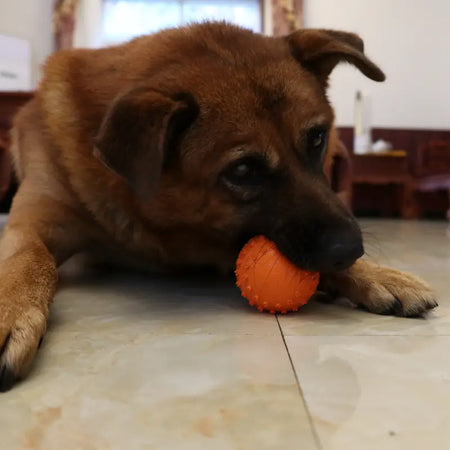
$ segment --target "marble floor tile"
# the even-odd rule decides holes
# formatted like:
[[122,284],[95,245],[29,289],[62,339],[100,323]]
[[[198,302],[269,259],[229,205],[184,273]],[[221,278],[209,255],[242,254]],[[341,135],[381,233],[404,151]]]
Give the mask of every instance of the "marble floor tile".
[[405,450],[448,449],[450,444],[450,336],[287,336],[286,340],[308,409],[323,450]]
[[364,311],[336,305],[326,305],[312,301],[300,309],[298,313],[280,316],[279,321],[285,335],[444,335],[450,336],[450,228],[446,222],[383,220],[361,220],[361,227],[366,236],[366,245],[369,260],[374,262],[410,272],[425,279],[437,291],[439,307],[430,312],[425,318],[413,319],[374,315]]
[[303,307],[298,313],[278,316],[284,335],[289,336],[303,335],[308,336],[354,336],[383,335],[387,336],[404,335],[417,336],[421,335],[450,336],[450,297],[444,300],[440,298],[440,306],[422,318],[403,318],[373,314],[346,306],[323,304],[316,302],[312,302]]
[[260,313],[251,307],[246,300],[242,298],[232,278],[189,276],[160,277],[142,274],[115,272],[111,274],[100,273],[77,277],[67,281],[63,278],[51,310],[49,329],[55,326],[64,331],[80,331],[95,328],[96,332],[106,334],[124,331],[137,334],[142,333],[158,335],[175,334],[219,334],[242,335],[266,335],[279,336],[280,332],[275,316]]
[[[450,244],[450,233],[445,222],[372,221],[361,222],[367,236],[369,258],[424,276],[439,292],[440,306],[425,319],[405,319],[374,315],[348,308],[311,302],[295,314],[276,317],[253,310],[239,294],[232,281],[211,277],[160,277],[126,273],[88,273],[81,275],[69,265],[62,270],[61,284],[51,311],[48,332],[30,375],[12,390],[0,396],[0,450],[33,449],[51,450],[92,449],[215,449],[296,449],[347,450],[444,448],[449,441],[450,360],[447,356],[450,343]],[[293,360],[300,384],[300,391],[288,357]]]
[[160,336],[144,333],[129,333],[124,330],[99,336],[94,328],[90,331],[72,332],[50,331],[33,372],[28,379],[0,397],[0,449],[76,450],[81,449],[163,449],[167,450],[236,449],[317,449],[310,425],[281,336],[168,335]]
[[402,270],[406,270],[423,277],[441,294],[448,294],[450,267],[450,223],[442,221],[412,221],[390,220],[361,220],[360,223],[365,240],[365,248],[368,259],[374,262],[395,267]]

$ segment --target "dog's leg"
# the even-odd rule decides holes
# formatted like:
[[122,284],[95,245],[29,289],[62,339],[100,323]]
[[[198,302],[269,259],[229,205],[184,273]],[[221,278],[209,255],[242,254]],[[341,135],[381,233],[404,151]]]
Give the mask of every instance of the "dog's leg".
[[76,221],[69,208],[60,205],[53,200],[28,193],[22,197],[19,189],[12,208],[9,221],[0,242],[0,391],[8,390],[16,380],[26,374],[45,331],[50,303],[55,292],[57,281],[57,265],[73,253],[75,242],[79,240],[74,228]]
[[436,295],[430,286],[420,279],[404,272],[370,263],[364,260],[359,260],[350,268],[344,271],[322,276],[321,284],[319,288],[334,297],[345,297],[357,305],[377,314],[391,314],[399,316],[417,316],[437,306]]

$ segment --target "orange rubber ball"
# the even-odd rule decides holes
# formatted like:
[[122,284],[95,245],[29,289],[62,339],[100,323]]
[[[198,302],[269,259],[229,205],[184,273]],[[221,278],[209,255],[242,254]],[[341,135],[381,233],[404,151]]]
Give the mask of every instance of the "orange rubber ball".
[[248,299],[250,304],[256,307],[261,311],[268,311],[273,314],[281,312],[297,311],[299,307],[307,303],[316,290],[319,282],[319,273],[300,269],[280,253],[275,244],[264,236],[257,236],[249,241],[243,248],[238,256],[235,274],[237,279],[236,283],[244,297]]

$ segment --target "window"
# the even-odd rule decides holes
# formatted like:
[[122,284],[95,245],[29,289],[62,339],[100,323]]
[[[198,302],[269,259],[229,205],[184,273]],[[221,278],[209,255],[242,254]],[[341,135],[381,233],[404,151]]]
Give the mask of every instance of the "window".
[[107,45],[122,42],[137,36],[154,32],[165,28],[183,25],[193,22],[200,22],[206,20],[225,20],[253,30],[258,32],[262,31],[262,23],[261,0],[103,0],[102,39],[103,45]]

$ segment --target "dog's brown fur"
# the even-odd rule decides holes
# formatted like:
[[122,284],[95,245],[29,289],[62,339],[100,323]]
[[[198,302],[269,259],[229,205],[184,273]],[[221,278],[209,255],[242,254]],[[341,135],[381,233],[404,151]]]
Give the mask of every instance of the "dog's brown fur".
[[[7,389],[28,370],[46,326],[49,306],[57,285],[57,266],[76,252],[90,251],[155,269],[214,266],[230,271],[244,237],[262,232],[275,240],[288,257],[301,266],[322,267],[313,247],[303,259],[298,255],[307,243],[293,244],[295,233],[319,239],[339,227],[356,242],[360,237],[356,225],[326,185],[321,170],[323,157],[306,154],[305,136],[314,125],[331,126],[334,118],[325,93],[329,72],[341,61],[351,62],[372,79],[382,81],[383,73],[364,55],[362,41],[355,35],[333,31],[303,30],[284,38],[267,38],[226,24],[211,23],[161,32],[120,46],[97,50],[62,51],[49,58],[42,83],[34,99],[16,117],[11,151],[20,184],[0,246],[0,389]],[[344,295],[373,312],[415,315],[435,306],[432,290],[423,282],[405,274],[358,261],[353,267],[324,274],[322,288],[334,294]],[[263,160],[267,171],[279,175],[257,187],[237,187],[223,181],[231,162],[250,152]],[[328,147],[332,150],[336,137],[332,128]],[[265,200],[258,196],[258,189],[265,189]]]

